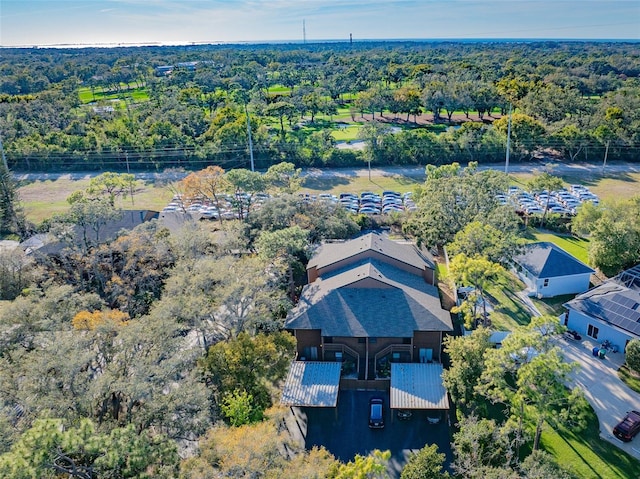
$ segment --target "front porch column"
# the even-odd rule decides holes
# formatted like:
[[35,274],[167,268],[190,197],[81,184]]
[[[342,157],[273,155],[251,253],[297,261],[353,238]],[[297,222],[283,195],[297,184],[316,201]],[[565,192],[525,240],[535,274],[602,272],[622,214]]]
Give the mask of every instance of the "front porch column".
[[363,379],[367,380],[369,375],[368,373],[369,365],[369,338],[365,336],[365,378]]

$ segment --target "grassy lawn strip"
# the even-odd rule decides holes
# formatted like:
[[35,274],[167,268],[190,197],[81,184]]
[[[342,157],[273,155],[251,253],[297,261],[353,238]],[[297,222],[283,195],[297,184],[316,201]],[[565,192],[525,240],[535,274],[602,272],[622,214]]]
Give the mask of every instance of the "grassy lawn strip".
[[572,294],[565,295],[557,296],[552,298],[548,298],[538,299],[532,296],[531,300],[542,314],[546,315],[559,316],[566,311],[563,304],[569,301],[576,296]]
[[[379,194],[386,190],[394,190],[402,193],[411,191],[421,182],[413,178],[400,175],[390,175],[392,176],[374,177],[370,180],[366,177],[346,176],[336,176],[328,178],[307,178],[303,186],[301,191],[313,194],[322,193],[330,193],[338,195],[343,192],[360,193],[364,191],[372,191]],[[366,168],[366,163],[363,162],[362,168]]]
[[508,274],[491,283],[487,288],[485,292],[491,304],[494,305],[494,310],[490,314],[492,328],[499,330],[512,330],[519,326],[528,325],[531,319],[531,313],[524,305],[520,299],[516,296],[516,292],[523,290],[525,287],[523,283],[512,274]]
[[[57,180],[36,181],[20,187],[19,192],[27,219],[37,224],[57,214],[67,212],[69,205],[66,200],[73,192],[87,188],[89,184],[89,179],[73,180],[66,178],[61,178]],[[135,192],[133,205],[130,197],[120,200],[117,206],[126,209],[147,209],[160,212],[170,201],[173,195],[167,188],[155,186],[151,183],[141,184]]]
[[608,442],[599,437],[599,426],[596,414],[591,411],[586,430],[576,433],[571,432],[563,427],[559,427],[555,430],[549,427],[543,431],[541,439],[542,448],[554,456],[559,463],[578,477],[586,479],[627,479],[637,477],[640,470],[640,462]]
[[618,375],[621,380],[629,387],[640,394],[640,375],[635,374],[630,371],[627,367],[623,365],[618,371]]
[[535,241],[551,242],[584,263],[588,265],[588,250],[589,242],[588,240],[571,236],[557,234],[550,232],[534,232]]

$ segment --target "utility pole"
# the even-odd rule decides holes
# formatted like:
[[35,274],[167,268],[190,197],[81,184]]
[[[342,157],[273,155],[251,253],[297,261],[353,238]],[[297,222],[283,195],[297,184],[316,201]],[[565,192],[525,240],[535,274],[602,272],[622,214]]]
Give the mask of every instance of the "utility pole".
[[246,101],[244,105],[247,122],[248,141],[249,145],[250,155],[251,171],[253,172],[255,171],[254,160],[252,141],[250,118],[247,105]]
[[[604,159],[602,167],[602,175],[604,175],[606,166],[609,148],[609,146],[611,141],[609,138],[605,143],[605,150]],[[5,168],[6,166],[6,161],[5,163]],[[4,160],[4,156],[3,154],[3,158]],[[1,142],[0,145],[1,147]]]
[[9,170],[6,158],[3,147],[2,138],[0,135],[0,153],[4,167],[7,171]]
[[[131,196],[132,206],[134,203],[134,192],[133,187],[134,182],[133,181],[129,183],[130,189],[130,198]],[[125,149],[124,155],[125,153],[126,166],[127,170],[127,174],[130,174],[129,159],[128,153]]]
[[307,20],[303,19],[303,44],[306,44],[306,21]]
[[510,139],[511,131],[512,109],[512,105],[511,102],[509,106],[508,121],[508,125],[507,138],[506,149],[505,170],[505,174],[508,174],[509,165],[510,149]]

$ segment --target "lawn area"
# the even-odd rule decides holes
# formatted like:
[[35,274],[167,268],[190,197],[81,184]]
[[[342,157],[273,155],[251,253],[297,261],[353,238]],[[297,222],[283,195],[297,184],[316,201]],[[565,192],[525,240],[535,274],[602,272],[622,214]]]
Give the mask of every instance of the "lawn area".
[[278,85],[273,85],[268,88],[268,93],[271,94],[290,94],[291,90],[290,88],[280,84],[276,84]]
[[[615,446],[599,437],[599,423],[594,411],[590,408],[586,419],[587,425],[585,430],[578,432],[573,432],[562,426],[554,428],[546,423],[541,438],[540,448],[551,454],[558,463],[581,479],[625,479],[638,478],[638,471],[640,471],[640,462]],[[504,421],[504,406],[499,403],[494,404],[487,401],[481,403],[482,416],[494,420],[499,423]],[[522,452],[526,452],[524,447]]]
[[332,130],[331,134],[333,138],[337,141],[352,141],[358,139],[358,133],[362,126],[358,124],[352,124],[350,125],[336,128]]
[[494,305],[494,309],[490,314],[492,328],[499,330],[512,330],[519,326],[528,325],[531,319],[531,313],[517,296],[516,292],[523,290],[525,287],[523,283],[511,273],[509,272],[490,284],[485,291],[490,303]]
[[[66,200],[70,194],[76,191],[86,189],[89,185],[89,179],[73,180],[66,178],[56,180],[36,181],[19,187],[19,192],[27,219],[33,223],[38,224],[54,215],[67,211],[69,205]],[[119,206],[125,209],[147,209],[159,211],[170,201],[172,194],[166,187],[157,187],[150,183],[141,183],[135,192],[133,205],[129,197],[120,201]]]
[[[401,175],[392,175],[388,176],[374,176],[370,181],[367,177],[347,176],[340,176],[317,178],[308,178],[300,191],[314,194],[326,192],[338,195],[343,192],[360,193],[364,191],[372,191],[380,194],[384,190],[394,190],[402,193],[412,191],[416,186],[422,183],[417,179]],[[366,168],[366,164],[362,163],[362,168]]]
[[21,186],[18,190],[23,206],[25,214],[28,220],[37,224],[41,223],[44,220],[50,218],[55,214],[62,213],[68,209],[69,205],[66,200],[72,192],[87,188],[89,185],[89,179],[74,180],[67,178],[62,178],[57,180],[35,181],[25,185]]
[[636,374],[631,373],[631,372],[627,367],[623,365],[618,371],[618,375],[621,380],[628,386],[636,392],[640,393],[640,376]]
[[572,236],[563,235],[551,232],[536,232],[533,232],[534,239],[530,242],[550,242],[567,252],[583,263],[588,264],[588,252],[589,240]]
[[95,88],[93,94],[90,88],[86,87],[80,88],[78,93],[81,104],[87,104],[95,101],[120,99],[124,96],[130,98],[135,102],[144,102],[149,100],[148,93],[146,87],[137,88],[134,83],[129,85],[123,85],[123,91],[119,93],[111,90],[106,91],[101,88]]
[[566,311],[563,304],[569,301],[575,297],[574,293],[567,295],[563,295],[550,298],[536,299],[538,298],[532,297],[530,298],[531,300],[542,314],[558,317]]
[[555,430],[549,427],[544,430],[541,439],[542,448],[554,456],[557,461],[578,477],[584,479],[626,479],[637,478],[640,470],[640,462],[608,442],[599,438],[599,426],[596,414],[591,411],[586,430],[574,433],[562,427]]

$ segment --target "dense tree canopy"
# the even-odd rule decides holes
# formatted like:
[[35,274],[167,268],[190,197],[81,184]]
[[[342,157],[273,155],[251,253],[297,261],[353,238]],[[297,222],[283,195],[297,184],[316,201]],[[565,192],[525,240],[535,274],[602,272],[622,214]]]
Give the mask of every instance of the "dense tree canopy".
[[[11,169],[151,169],[180,166],[198,169],[206,163],[229,169],[249,166],[248,125],[251,131],[256,166],[266,169],[283,160],[297,165],[341,165],[369,158],[381,164],[440,163],[463,160],[484,161],[504,157],[508,105],[513,105],[512,151],[514,159],[526,159],[544,147],[574,158],[632,159],[638,141],[640,60],[632,44],[573,42],[485,43],[371,42],[350,45],[334,44],[232,46],[214,45],[63,50],[4,49],[0,69],[0,129]],[[344,115],[347,110],[350,117],[409,126],[401,135],[386,131],[374,151],[336,151],[331,136],[335,114]],[[456,126],[469,120],[473,126],[464,130],[443,132],[441,125]],[[439,128],[424,126],[425,118]],[[306,120],[317,126],[307,130]],[[170,72],[156,67],[171,65]],[[414,147],[398,149],[396,143]],[[426,143],[428,150],[414,148]]]
[[426,173],[427,177],[417,196],[419,208],[407,221],[404,226],[405,231],[415,236],[420,243],[430,246],[440,246],[451,242],[457,233],[465,228],[470,223],[477,221],[507,232],[515,230],[517,223],[514,211],[507,207],[500,207],[495,198],[496,194],[506,191],[508,184],[508,176],[494,170],[478,170],[475,162],[462,169],[458,163],[436,167],[428,165]]
[[606,276],[612,276],[640,262],[640,196],[635,196],[630,199],[608,202],[598,205],[594,205],[588,202],[580,208],[572,224],[573,231],[582,234],[586,234],[590,236],[589,255],[590,263],[601,270]]

